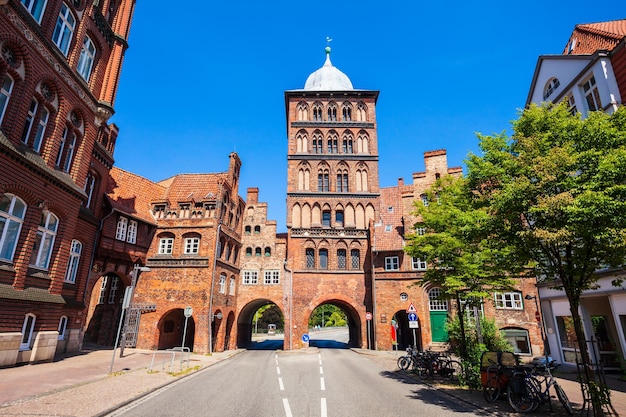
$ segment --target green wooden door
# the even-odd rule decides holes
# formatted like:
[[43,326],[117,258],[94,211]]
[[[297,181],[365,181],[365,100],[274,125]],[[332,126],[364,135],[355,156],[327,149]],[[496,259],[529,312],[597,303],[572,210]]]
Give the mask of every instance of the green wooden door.
[[433,342],[446,342],[449,340],[448,333],[445,326],[447,319],[447,311],[431,311],[430,316],[432,339]]

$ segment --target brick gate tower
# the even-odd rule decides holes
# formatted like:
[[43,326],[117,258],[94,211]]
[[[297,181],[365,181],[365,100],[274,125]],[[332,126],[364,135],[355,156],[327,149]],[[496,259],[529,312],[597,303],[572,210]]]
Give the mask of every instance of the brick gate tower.
[[293,294],[291,312],[285,319],[287,328],[291,329],[291,334],[286,335],[286,343],[295,348],[303,346],[302,337],[307,332],[309,317],[315,308],[324,304],[333,304],[343,310],[348,317],[351,346],[367,347],[366,312],[372,311],[370,238],[379,198],[377,133],[375,108],[379,91],[354,89],[349,78],[330,62],[330,47],[327,47],[325,64],[309,76],[303,89],[285,91],[288,140],[287,224],[288,234],[288,267],[291,272]]

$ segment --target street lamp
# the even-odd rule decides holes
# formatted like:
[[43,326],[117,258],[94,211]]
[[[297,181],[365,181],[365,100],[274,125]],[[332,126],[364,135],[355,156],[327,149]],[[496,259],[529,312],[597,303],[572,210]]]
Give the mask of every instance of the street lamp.
[[540,307],[538,303],[538,299],[536,295],[527,294],[524,298],[527,300],[534,300],[536,308],[536,318],[540,332],[543,345],[545,360],[545,364],[547,368],[549,363],[548,356],[546,338],[543,320],[542,319],[542,315],[540,311]]
[[[128,327],[129,315],[125,312],[130,306],[134,292],[134,289],[137,283],[138,276],[140,272],[150,272],[151,270],[149,267],[141,266],[135,263],[133,271],[131,271],[131,285],[126,288],[122,304],[122,309],[116,338],[113,351],[112,359],[110,367],[110,374],[112,371],[116,352],[121,333],[122,335],[122,341],[120,344],[120,358],[123,357],[123,353],[126,341],[126,335]],[[124,324],[122,333],[122,323]]]

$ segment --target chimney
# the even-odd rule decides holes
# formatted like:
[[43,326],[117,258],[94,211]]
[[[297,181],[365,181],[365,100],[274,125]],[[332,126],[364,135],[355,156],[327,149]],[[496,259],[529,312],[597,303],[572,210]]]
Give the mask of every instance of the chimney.
[[402,186],[404,185],[404,181],[402,177],[401,177],[399,178],[398,179],[398,186]]
[[258,202],[258,194],[259,190],[258,187],[249,187],[251,188],[247,188],[247,199],[246,204],[250,205],[253,204],[257,204]]

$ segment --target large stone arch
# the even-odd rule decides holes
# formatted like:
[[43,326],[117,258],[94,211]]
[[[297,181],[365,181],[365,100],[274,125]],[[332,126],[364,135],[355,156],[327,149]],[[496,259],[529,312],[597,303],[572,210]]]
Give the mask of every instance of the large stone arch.
[[243,348],[248,347],[251,343],[252,339],[253,319],[255,312],[261,307],[268,304],[275,304],[280,309],[284,316],[284,311],[281,303],[275,301],[268,298],[259,298],[250,301],[240,310],[237,319],[237,348]]
[[359,348],[364,347],[366,338],[363,334],[365,327],[365,316],[360,314],[358,304],[344,295],[337,293],[321,296],[311,301],[309,309],[303,318],[304,320],[300,326],[305,329],[308,327],[308,321],[315,308],[327,304],[332,304],[342,309],[346,314],[348,320],[349,336],[349,346]]

